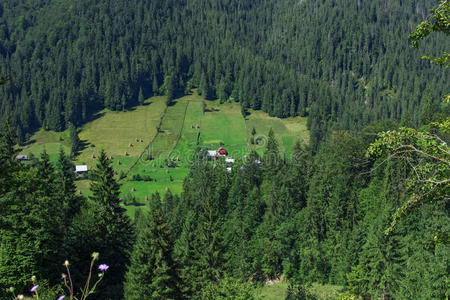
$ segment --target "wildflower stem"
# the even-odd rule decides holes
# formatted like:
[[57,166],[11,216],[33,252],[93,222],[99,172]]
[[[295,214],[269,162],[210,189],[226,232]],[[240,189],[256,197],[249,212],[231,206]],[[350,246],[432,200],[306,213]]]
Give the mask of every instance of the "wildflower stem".
[[92,288],[88,293],[88,295],[94,292],[96,288],[96,287],[102,280],[104,276],[102,275],[95,283]]
[[89,287],[90,280],[91,278],[93,265],[95,260],[94,256],[93,259],[91,261],[88,277],[84,288],[82,293],[81,300],[85,300],[87,296],[87,292]]
[[[70,300],[73,300],[73,285],[70,272],[69,267],[70,266],[66,265],[67,274],[69,279],[70,284],[70,288],[68,287],[70,295]],[[66,279],[64,279],[66,285],[67,287],[67,284]]]
[[69,292],[70,296],[70,299],[72,300],[71,289],[67,283],[67,281],[66,277],[63,277],[65,287],[66,287]]

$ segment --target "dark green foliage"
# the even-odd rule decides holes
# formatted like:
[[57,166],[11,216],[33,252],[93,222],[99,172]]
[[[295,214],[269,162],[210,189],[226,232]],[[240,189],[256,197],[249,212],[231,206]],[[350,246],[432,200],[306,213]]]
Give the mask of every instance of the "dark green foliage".
[[[110,267],[108,276],[104,280],[102,286],[97,289],[98,291],[97,299],[122,299],[123,290],[122,286],[134,238],[134,231],[129,218],[125,214],[125,210],[120,206],[119,191],[119,186],[114,177],[114,171],[105,153],[102,151],[99,156],[98,160],[97,167],[91,174],[91,187],[92,195],[89,200],[86,207],[82,209],[80,214],[74,219],[71,231],[71,238],[70,245],[72,258],[75,267],[79,266],[83,266],[82,262],[89,261],[89,255],[93,252],[100,252],[100,263],[107,263]],[[86,274],[87,269],[74,269],[75,277],[81,282],[82,274]]]
[[257,299],[254,294],[254,289],[251,283],[247,282],[241,282],[238,280],[232,278],[226,277],[218,282],[211,283],[205,287],[200,298],[205,299],[228,300],[232,299],[235,300],[252,300]]
[[29,281],[32,275],[38,275],[42,278],[48,278],[53,284],[58,277],[59,269],[64,253],[64,231],[61,225],[64,221],[61,196],[56,192],[55,175],[53,167],[49,162],[48,156],[44,151],[42,158],[37,167],[28,167],[15,162],[14,153],[11,147],[12,137],[6,131],[0,135],[0,150],[1,164],[8,167],[8,171],[0,174],[2,186],[0,190],[0,241],[0,286],[4,292],[6,287],[13,286],[22,291],[29,288]]
[[143,105],[145,100],[144,97],[142,87],[139,89],[138,100],[140,105]]
[[290,284],[288,288],[287,296],[286,296],[285,300],[314,300],[318,298],[316,297],[310,293],[306,287],[302,285],[298,285]]
[[[11,79],[2,86],[0,120],[10,119],[22,143],[27,134],[41,127],[62,131],[71,123],[77,126],[87,121],[95,112],[104,107],[117,111],[142,103],[144,97],[161,93],[168,96],[168,101],[195,86],[204,98],[239,101],[244,115],[251,109],[262,109],[274,117],[309,116],[313,151],[332,129],[358,129],[375,120],[393,119],[417,125],[419,121],[415,113],[420,107],[425,91],[429,90],[434,100],[447,89],[448,70],[435,70],[410,48],[406,36],[411,30],[410,24],[417,23],[426,16],[431,4],[423,0],[386,3],[380,0],[365,2],[340,1],[300,2],[292,0],[270,1],[235,0],[210,3],[198,0],[188,2],[155,0],[150,3],[142,0],[114,2],[107,1],[42,1],[31,3],[21,0],[2,1],[2,12],[0,16],[0,74],[11,74]],[[420,50],[429,55],[435,56],[448,49],[448,42],[441,36],[431,36]]]
[[[49,278],[52,285],[56,281],[63,259],[68,258],[73,266],[73,276],[78,285],[86,275],[85,265],[93,251],[100,252],[100,262],[111,265],[107,276],[95,295],[95,299],[122,299],[125,274],[125,297],[131,299],[157,298],[228,299],[252,299],[250,280],[262,282],[283,276],[292,282],[286,299],[312,299],[306,286],[314,282],[344,285],[348,292],[363,298],[422,299],[448,299],[448,260],[450,252],[441,235],[449,232],[447,185],[438,189],[439,195],[410,212],[409,218],[400,218],[388,236],[385,232],[392,215],[410,196],[404,182],[418,170],[403,162],[379,164],[363,155],[378,131],[394,129],[399,124],[419,126],[446,114],[445,105],[439,105],[436,99],[448,88],[448,69],[433,69],[409,48],[406,39],[399,39],[428,9],[426,1],[293,1],[161,1],[5,1],[0,3],[0,74],[15,74],[8,82],[0,80],[0,117],[2,121],[9,119],[13,127],[0,131],[0,291],[11,285],[23,290],[28,289],[30,275]],[[55,167],[44,152],[39,160],[25,165],[15,160],[13,131],[20,144],[38,127],[56,130],[69,129],[73,156],[81,147],[76,129],[102,107],[119,111],[144,102],[146,96],[164,94],[170,106],[172,100],[195,87],[204,98],[240,102],[244,118],[253,109],[261,109],[276,117],[308,116],[310,145],[295,144],[291,158],[281,153],[272,130],[268,133],[263,157],[251,152],[229,172],[219,160],[213,164],[199,159],[193,163],[181,197],[170,194],[153,196],[149,213],[137,212],[138,238],[135,244],[133,228],[120,203],[119,188],[110,162],[102,151],[92,178],[92,195],[87,202],[75,195],[73,165],[62,152]],[[441,54],[449,44],[438,36],[429,38],[422,51],[430,55]],[[412,37],[416,43],[432,31],[446,31],[435,20]],[[444,135],[441,142],[448,143],[448,135]]]
[[71,123],[70,122],[68,127],[69,131],[69,137],[71,146],[70,157],[75,157],[80,149],[81,144],[76,127]]
[[125,298],[129,300],[150,298],[153,299],[179,299],[180,295],[177,289],[177,277],[175,265],[172,258],[173,244],[167,221],[167,215],[164,215],[160,198],[153,196],[150,205],[150,212],[141,216],[139,220],[137,241],[134,245],[134,249],[131,258],[131,262],[126,276],[125,289]]
[[[291,157],[281,157],[273,133],[269,134],[266,153],[262,159],[255,152],[249,153],[243,162],[237,162],[231,174],[220,161],[210,162],[199,159],[192,164],[190,174],[186,177],[181,198],[168,192],[162,199],[158,194],[152,197],[149,212],[137,212],[138,236],[135,244],[132,227],[119,202],[119,186],[115,180],[111,163],[102,152],[96,169],[92,175],[92,197],[85,203],[75,195],[72,164],[62,151],[55,168],[45,152],[35,166],[15,162],[11,138],[4,134],[0,140],[2,166],[8,166],[11,171],[2,173],[0,179],[12,189],[1,187],[0,201],[4,208],[0,213],[1,289],[11,285],[24,289],[30,275],[48,276],[54,282],[52,275],[59,274],[61,261],[65,258],[71,260],[74,281],[81,282],[87,271],[83,268],[91,252],[100,251],[100,262],[110,264],[107,276],[95,295],[96,299],[121,299],[123,283],[126,299],[141,299],[150,295],[157,299],[219,299],[224,298],[249,299],[253,296],[250,281],[263,282],[283,276],[292,282],[288,292],[288,299],[313,299],[306,286],[312,282],[330,283],[346,286],[348,293],[367,298],[445,298],[448,292],[446,281],[449,250],[445,244],[436,242],[436,233],[449,231],[449,219],[446,199],[442,198],[422,206],[400,221],[389,236],[384,233],[392,214],[404,201],[408,194],[405,188],[405,180],[412,172],[408,164],[392,161],[381,165],[365,158],[365,150],[375,137],[366,134],[383,128],[376,124],[363,130],[361,135],[336,130],[314,157],[305,145],[296,143]],[[280,159],[277,164],[267,159],[270,152]],[[130,251],[134,243],[130,262]]]

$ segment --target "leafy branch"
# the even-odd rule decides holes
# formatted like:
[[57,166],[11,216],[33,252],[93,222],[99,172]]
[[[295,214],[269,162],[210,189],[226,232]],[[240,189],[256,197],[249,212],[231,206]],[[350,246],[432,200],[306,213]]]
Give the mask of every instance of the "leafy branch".
[[[441,200],[449,201],[450,187],[450,153],[447,142],[439,135],[424,131],[420,131],[410,128],[403,127],[398,130],[382,132],[379,137],[368,149],[366,155],[367,157],[376,158],[386,157],[381,164],[391,159],[401,159],[407,162],[412,170],[412,175],[406,182],[407,189],[411,195],[407,201],[397,210],[389,227],[386,231],[387,234],[391,233],[398,221],[405,216],[426,202]],[[450,118],[436,122],[430,124],[439,130],[444,135],[450,133]]]
[[[450,35],[450,2],[447,0],[442,0],[438,6],[430,10],[430,14],[425,21],[416,26],[415,30],[408,36],[412,41],[412,45],[414,48],[418,48],[420,42],[430,34],[434,32],[441,32],[447,35]],[[448,52],[444,52],[440,57],[427,56],[423,56],[424,59],[430,60],[434,63],[446,67],[450,67],[450,55]]]

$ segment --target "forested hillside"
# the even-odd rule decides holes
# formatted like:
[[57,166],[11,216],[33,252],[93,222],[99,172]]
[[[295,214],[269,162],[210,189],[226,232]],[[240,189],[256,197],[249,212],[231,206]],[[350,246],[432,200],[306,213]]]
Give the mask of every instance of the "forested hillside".
[[448,70],[430,68],[430,64],[420,59],[421,52],[432,55],[448,48],[449,42],[438,35],[429,38],[418,53],[411,50],[407,35],[420,20],[424,18],[433,4],[428,1],[295,1],[291,0],[273,1],[250,0],[190,1],[137,0],[127,1],[45,1],[5,0],[0,5],[0,74],[10,76],[11,80],[1,91],[0,116],[3,121],[9,119],[22,143],[38,127],[60,131],[67,128],[69,123],[79,126],[101,107],[118,110],[137,105],[152,94],[168,94],[169,99],[196,86],[205,98],[239,101],[245,114],[247,108],[261,109],[275,116],[310,115],[311,140],[314,150],[331,128],[355,130],[374,120],[395,119],[414,126],[423,121],[416,112],[426,103],[436,106],[440,95],[448,86]]
[[[290,287],[276,299],[449,299],[450,213],[450,119],[449,68],[450,2],[400,1],[217,0],[45,1],[3,0],[0,9],[0,299],[24,299],[28,296],[41,299],[219,299],[261,299],[258,289],[279,280]],[[143,202],[131,201],[132,193],[162,174],[171,181],[178,170],[182,192],[175,193],[165,186],[164,193],[140,194]],[[58,131],[69,130],[35,146],[44,151],[39,155],[19,156],[29,135],[40,128]],[[76,174],[74,163],[77,158],[90,156],[89,173]],[[310,285],[333,286],[334,296],[320,297]],[[60,146],[59,154],[48,155],[45,145]],[[254,110],[263,110],[276,117],[302,116],[281,121]],[[420,42],[420,49],[411,49],[408,34],[414,43]],[[122,183],[131,199],[122,199]],[[310,138],[301,138],[307,132],[304,124],[308,122]],[[94,143],[87,142],[95,135],[103,135]],[[139,127],[122,125],[140,121]],[[421,59],[422,54],[441,57]],[[174,99],[195,89],[190,96]],[[96,117],[81,130],[75,129]],[[427,9],[439,5],[430,15]],[[63,151],[72,148],[70,156]]]
[[[372,135],[357,135],[341,132],[332,136],[313,158],[306,145],[296,144],[292,158],[285,158],[280,152],[274,136],[270,131],[266,149],[262,156],[252,152],[229,171],[224,163],[213,164],[198,157],[191,166],[181,197],[167,191],[165,195],[153,195],[145,208],[136,214],[133,226],[120,204],[119,193],[111,162],[103,152],[92,175],[91,195],[88,200],[75,193],[73,166],[62,151],[56,165],[51,165],[45,152],[39,161],[26,165],[15,160],[12,144],[8,134],[0,134],[0,205],[0,287],[2,292],[12,285],[19,292],[29,290],[31,274],[38,277],[42,299],[53,299],[64,292],[58,276],[63,270],[62,262],[68,258],[77,294],[88,271],[89,254],[93,252],[100,252],[99,262],[111,265],[93,299],[247,299],[258,299],[253,289],[269,280],[283,277],[292,283],[287,299],[315,299],[304,290],[310,283],[335,284],[346,287],[341,299],[444,299],[448,295],[449,223],[448,206],[449,184],[441,185],[431,199],[400,220],[390,234],[386,234],[392,215],[413,192],[407,181],[413,174],[409,164],[422,161],[420,157],[410,161],[366,158],[366,150],[376,137]],[[370,133],[393,125],[386,124],[365,128],[362,133]],[[10,299],[6,293],[0,299]],[[448,176],[448,167],[442,171]]]

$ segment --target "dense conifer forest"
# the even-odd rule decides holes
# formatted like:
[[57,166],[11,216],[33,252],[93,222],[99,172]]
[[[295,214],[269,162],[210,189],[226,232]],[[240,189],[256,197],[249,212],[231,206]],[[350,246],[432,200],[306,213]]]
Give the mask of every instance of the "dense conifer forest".
[[431,36],[418,52],[411,48],[407,35],[428,13],[433,4],[428,1],[295,1],[291,0],[273,1],[250,0],[190,1],[137,0],[129,1],[43,1],[5,0],[0,5],[0,73],[12,77],[1,91],[0,116],[2,120],[9,119],[22,143],[36,129],[42,127],[58,131],[67,128],[71,122],[76,126],[84,123],[97,110],[103,107],[118,111],[139,104],[139,99],[160,93],[181,94],[193,87],[198,87],[205,98],[219,98],[223,101],[240,101],[244,115],[248,108],[261,109],[276,117],[310,116],[311,137],[314,150],[332,128],[357,130],[375,120],[394,119],[410,126],[421,124],[421,120],[417,112],[426,102],[438,107],[439,96],[448,88],[448,70],[432,68],[428,62],[421,60],[421,54],[434,55],[448,48],[449,42],[441,35]]
[[[90,299],[259,299],[255,289],[270,280],[284,279],[290,283],[286,299],[317,299],[308,289],[314,283],[342,286],[339,299],[447,299],[450,251],[449,232],[450,159],[448,144],[450,140],[449,101],[441,98],[449,89],[448,46],[450,5],[441,0],[442,15],[434,27],[421,26],[413,37],[416,41],[435,31],[414,50],[407,37],[438,3],[427,1],[304,1],[218,0],[50,1],[5,0],[0,3],[0,76],[0,116],[2,125],[0,133],[0,299],[16,299],[18,294],[39,295],[41,299],[55,299],[69,292],[62,283],[69,277],[76,295],[82,288],[92,262],[109,264],[93,271],[92,284],[100,273],[101,282]],[[290,156],[280,151],[274,132],[270,129],[263,154],[251,151],[228,170],[224,162],[207,160],[200,150],[196,153],[180,194],[153,194],[146,207],[130,217],[121,204],[118,178],[108,154],[102,151],[90,176],[90,196],[77,193],[73,161],[61,148],[57,162],[51,162],[46,152],[24,164],[16,159],[17,149],[39,128],[59,131],[70,129],[71,139],[79,143],[75,128],[84,124],[100,109],[123,110],[143,104],[143,98],[162,93],[170,100],[188,92],[195,87],[205,99],[239,102],[244,116],[249,109],[262,110],[275,117],[307,116],[311,143],[297,142]],[[440,56],[440,66],[421,59],[421,55]]]

